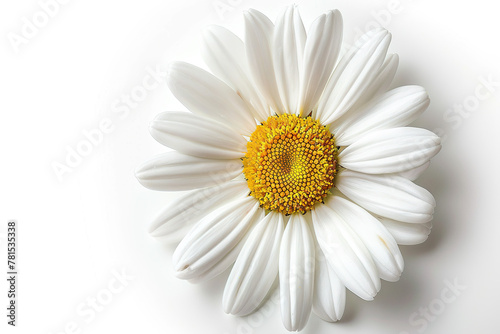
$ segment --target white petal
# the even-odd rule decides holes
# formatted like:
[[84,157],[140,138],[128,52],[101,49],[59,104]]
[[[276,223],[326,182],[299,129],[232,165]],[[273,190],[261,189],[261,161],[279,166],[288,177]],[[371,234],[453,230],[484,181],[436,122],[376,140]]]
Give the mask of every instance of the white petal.
[[380,281],[375,264],[370,254],[358,236],[352,230],[347,222],[335,211],[325,205],[317,205],[312,212],[313,224],[317,240],[328,262],[344,285],[347,288],[364,300],[372,300],[380,288]]
[[304,328],[309,318],[311,312],[312,306],[314,282],[315,248],[314,240],[308,224],[301,214],[293,214],[287,224],[283,237],[280,250],[279,266],[280,296],[282,322],[287,330],[292,331],[298,331]]
[[397,71],[399,63],[399,56],[396,54],[389,54],[381,68],[380,68],[376,78],[372,82],[369,88],[366,93],[366,97],[369,99],[387,91],[393,80]]
[[425,129],[406,127],[399,127],[374,131],[367,134],[343,150],[339,155],[339,163],[347,169],[371,174],[397,173],[413,169],[426,163],[441,150],[440,139],[437,135],[432,132]]
[[366,91],[360,99],[356,102],[348,113],[350,113],[367,103],[370,103],[370,100],[377,98],[381,94],[385,93],[389,88],[396,74],[399,63],[399,56],[396,54],[389,54],[386,59],[384,63],[379,70],[376,76],[370,84]]
[[242,165],[240,159],[226,160],[216,160],[200,158],[186,155],[173,151],[158,156],[146,162],[139,167],[135,174],[140,183],[147,188],[155,190],[176,191],[189,190],[208,187],[220,184],[230,180],[241,174],[242,170]]
[[414,245],[422,243],[427,240],[428,236],[431,232],[432,224],[431,222],[420,224],[411,224],[397,221],[383,217],[379,217],[379,219],[382,223],[392,235],[398,244],[403,245]]
[[191,283],[197,283],[206,281],[211,279],[219,275],[228,269],[236,260],[241,250],[247,239],[252,227],[257,222],[263,219],[265,213],[263,209],[259,209],[253,219],[254,221],[253,225],[249,229],[235,247],[230,250],[221,260],[214,265],[198,275],[187,280]]
[[236,260],[248,237],[256,223],[262,220],[265,216],[265,211],[259,208],[253,218],[253,222],[248,231],[243,235],[242,239],[238,242],[236,246],[229,251],[221,260],[204,272],[192,278],[187,280],[191,283],[196,283],[206,281],[211,279],[219,275],[228,269]]
[[319,245],[316,245],[316,254],[315,275],[314,288],[313,311],[322,319],[329,322],[334,322],[340,320],[344,312],[345,307],[346,293],[345,287],[340,280],[335,272],[328,263]]
[[301,80],[301,84],[299,110],[301,115],[308,115],[316,106],[336,63],[341,47],[343,32],[343,22],[341,14],[338,10],[333,10],[319,16],[313,23],[309,31],[309,35],[306,41],[304,53],[303,68],[303,74]]
[[393,237],[381,223],[373,216],[357,205],[339,196],[330,196],[326,204],[340,215],[349,225],[358,236],[369,251],[376,265],[379,274],[382,279],[393,282],[399,280],[404,267],[404,261],[396,242]]
[[159,143],[185,154],[210,159],[237,159],[245,155],[247,142],[245,138],[226,126],[213,120],[197,116],[191,113],[183,112],[166,112],[158,115],[150,125],[150,133]]
[[275,70],[273,64],[272,47],[274,30],[274,26],[270,20],[262,13],[254,9],[250,9],[244,13],[245,25],[245,42],[247,59],[252,76],[266,102],[275,112],[280,114],[283,112],[283,108],[276,81]]
[[427,190],[400,176],[388,175],[371,175],[345,170],[336,175],[336,186],[342,193],[353,201],[367,210],[381,216],[400,221],[410,223],[424,223],[430,221],[434,212],[435,202],[434,198]]
[[[376,76],[369,85],[362,97],[357,100],[350,109],[346,112],[334,122],[332,123],[330,128],[332,133],[338,135],[343,131],[349,127],[345,126],[354,120],[364,117],[378,100],[381,94],[386,93],[393,80],[397,70],[399,62],[399,56],[396,54],[389,54],[384,63],[380,68]],[[351,143],[344,144],[345,139],[342,138],[340,146],[345,146]],[[342,131],[339,131],[340,127]]]
[[247,135],[251,134],[255,129],[256,125],[255,121],[245,103],[237,93],[222,81],[211,74],[202,69],[190,64],[182,62],[174,62],[170,64],[167,79],[167,83],[169,88],[177,99],[192,112],[201,116],[211,118],[227,125],[242,134]]
[[277,276],[278,272],[279,249],[284,229],[284,224],[283,217],[280,213],[271,212],[255,226],[244,245],[232,269],[226,284],[223,297],[223,308],[226,313],[243,316],[253,312],[262,302],[266,296]]
[[206,216],[191,229],[184,239],[180,242],[173,255],[173,262],[177,277],[184,279],[193,279],[203,274],[219,262],[233,249],[237,246],[252,225],[259,216],[260,211],[258,202],[252,197],[246,197],[242,199],[235,200],[225,205]]
[[412,122],[420,116],[422,112],[426,110],[430,102],[427,92],[421,86],[403,86],[392,90],[380,96],[373,101],[356,110],[356,112],[348,112],[338,123],[333,131],[335,133],[337,146],[345,146],[350,145],[364,135],[375,130],[406,126]]
[[303,24],[297,9],[294,5],[287,7],[283,13],[279,16],[274,30],[273,43],[273,61],[278,89],[285,113],[297,113],[297,109],[300,85],[300,71],[299,67],[302,63],[304,48],[306,39],[306,35]]
[[164,236],[172,234],[179,230],[189,227],[210,212],[227,203],[233,200],[247,195],[249,191],[246,180],[238,181],[225,182],[220,185],[204,189],[198,189],[187,193],[171,201],[169,205],[159,213],[152,223],[149,229],[149,233],[156,237]]
[[397,174],[408,179],[411,181],[415,181],[418,177],[422,175],[425,170],[429,167],[430,163],[430,161],[418,167],[408,170]]
[[259,122],[266,120],[270,115],[268,106],[264,103],[255,86],[251,78],[246,58],[245,50],[245,46],[241,39],[230,31],[222,27],[213,25],[207,28],[203,33],[202,55],[205,62],[215,75],[223,80],[237,92],[243,99],[249,103],[249,108]]
[[391,36],[385,29],[381,29],[370,35],[368,40],[358,48],[354,47],[350,49],[337,66],[327,84],[319,103],[315,118],[319,119],[323,124],[327,124],[331,123],[340,117],[354,105],[363,95],[377,75],[380,68],[384,61],[391,40]]

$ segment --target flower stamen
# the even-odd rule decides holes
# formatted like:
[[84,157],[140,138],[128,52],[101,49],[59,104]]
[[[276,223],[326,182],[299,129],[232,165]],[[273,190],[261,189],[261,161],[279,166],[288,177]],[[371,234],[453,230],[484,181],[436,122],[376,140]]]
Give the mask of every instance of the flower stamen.
[[253,132],[247,145],[247,152],[243,160],[244,167],[243,171],[252,195],[259,200],[261,206],[267,210],[274,210],[288,215],[297,212],[304,213],[312,209],[314,205],[328,195],[329,190],[333,187],[337,164],[337,149],[334,138],[327,128],[311,117],[303,118],[294,115],[285,114],[278,116],[271,116]]

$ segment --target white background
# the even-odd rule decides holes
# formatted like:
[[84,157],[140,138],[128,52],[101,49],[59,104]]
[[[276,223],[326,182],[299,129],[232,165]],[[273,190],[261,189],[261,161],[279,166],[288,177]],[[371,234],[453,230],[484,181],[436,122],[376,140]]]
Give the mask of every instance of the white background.
[[[209,24],[220,24],[242,34],[241,11],[247,8],[257,8],[273,18],[289,1],[239,0],[204,1],[118,0],[73,0],[61,5],[45,25],[15,48],[9,38],[22,34],[22,27],[42,10],[36,0],[3,1],[0,6],[1,41],[0,46],[0,137],[1,157],[0,166],[1,278],[5,271],[5,227],[8,219],[17,219],[19,226],[18,328],[6,326],[7,285],[3,277],[0,285],[1,333],[25,333],[287,333],[281,323],[278,305],[270,301],[263,311],[245,319],[224,314],[220,305],[226,275],[196,286],[174,278],[171,263],[172,247],[147,235],[148,223],[174,195],[148,190],[140,186],[132,173],[137,165],[164,149],[149,136],[148,125],[157,112],[182,108],[162,83],[147,92],[142,102],[114,113],[124,97],[139,89],[149,69],[164,69],[171,60],[183,60],[204,66],[198,54],[201,28]],[[401,247],[407,266],[399,283],[382,283],[382,289],[374,302],[365,302],[349,293],[344,317],[338,324],[325,323],[313,315],[303,333],[500,333],[498,320],[500,231],[499,203],[500,79],[499,21],[495,2],[485,0],[465,1],[397,0],[357,1],[333,1],[297,1],[307,28],[315,17],[328,9],[339,8],[344,16],[346,42],[352,42],[356,31],[362,31],[377,19],[394,34],[390,51],[400,54],[400,66],[394,85],[417,84],[426,87],[432,100],[430,108],[415,124],[439,132],[444,138],[443,149],[418,182],[432,192],[438,202],[432,234],[423,245]],[[69,149],[74,149],[85,140],[84,132],[96,129],[103,120],[110,122],[110,130],[75,167],[58,179],[52,164],[65,162]],[[466,287],[451,303],[438,302],[447,280]],[[107,304],[93,315],[87,303],[98,296]],[[124,271],[131,279],[122,284],[114,280],[114,273]],[[469,110],[459,114],[448,109],[466,102]],[[480,80],[494,80],[491,93]],[[428,320],[417,313],[431,306]],[[486,97],[475,105],[477,93]]]

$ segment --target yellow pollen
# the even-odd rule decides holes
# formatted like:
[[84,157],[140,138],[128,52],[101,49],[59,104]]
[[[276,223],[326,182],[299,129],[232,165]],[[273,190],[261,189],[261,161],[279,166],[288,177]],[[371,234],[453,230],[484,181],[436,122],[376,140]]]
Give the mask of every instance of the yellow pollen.
[[334,184],[337,162],[337,150],[334,137],[325,126],[310,117],[302,118],[294,115],[284,114],[279,116],[271,116],[253,132],[247,145],[247,152],[243,160],[244,167],[243,172],[247,180],[251,195],[258,199],[262,207],[268,210],[274,210],[288,215],[297,212],[304,213],[312,209],[315,204],[322,201],[327,195]]

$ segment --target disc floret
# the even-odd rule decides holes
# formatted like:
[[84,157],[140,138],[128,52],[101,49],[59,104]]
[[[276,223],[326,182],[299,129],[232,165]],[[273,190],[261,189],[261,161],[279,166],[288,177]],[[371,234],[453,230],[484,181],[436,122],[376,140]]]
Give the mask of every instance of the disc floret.
[[329,191],[334,185],[337,163],[337,149],[334,138],[327,127],[310,117],[302,118],[295,115],[284,114],[277,116],[271,116],[253,132],[247,145],[247,152],[243,160],[244,169],[243,171],[252,195],[259,200],[261,206],[267,210],[274,210],[288,215],[297,212],[304,213],[312,209],[315,204],[322,201],[328,195]]

